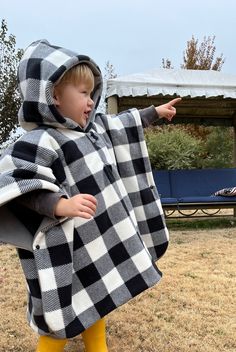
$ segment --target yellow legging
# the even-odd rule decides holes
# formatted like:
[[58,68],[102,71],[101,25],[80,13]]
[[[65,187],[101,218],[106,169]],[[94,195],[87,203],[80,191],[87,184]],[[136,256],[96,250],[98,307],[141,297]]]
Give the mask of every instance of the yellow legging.
[[[82,333],[82,338],[85,346],[86,352],[108,352],[106,341],[105,324],[105,319],[101,319]],[[67,342],[67,339],[55,339],[51,337],[47,336],[40,336],[36,352],[63,352],[65,346]]]
[[67,342],[67,339],[56,339],[49,336],[40,336],[39,339],[36,352],[63,352],[64,350],[64,348]]
[[106,319],[103,319],[99,320],[94,324],[83,332],[82,335],[83,341],[85,346],[86,352],[108,352],[106,341],[105,320]]

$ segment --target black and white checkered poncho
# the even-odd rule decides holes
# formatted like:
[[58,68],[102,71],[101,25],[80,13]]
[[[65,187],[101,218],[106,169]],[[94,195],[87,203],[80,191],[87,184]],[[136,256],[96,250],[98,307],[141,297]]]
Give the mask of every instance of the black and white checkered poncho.
[[[162,274],[154,262],[165,253],[168,241],[168,232],[166,228],[161,205],[152,175],[139,112],[134,109],[115,116],[95,114],[101,93],[101,79],[100,70],[90,58],[78,55],[68,50],[50,45],[46,40],[33,42],[26,50],[19,67],[19,79],[23,102],[19,115],[20,125],[28,131],[5,152],[0,161],[0,239],[25,249],[19,249],[20,258],[26,279],[29,294],[28,317],[31,327],[40,334],[62,338],[76,336],[99,319],[158,282]],[[89,124],[83,129],[70,119],[60,115],[53,103],[52,86],[65,71],[81,62],[87,63],[91,68],[95,77],[95,89],[92,97],[95,102],[94,110],[91,114]],[[35,214],[29,214],[26,209],[10,207],[20,195],[39,189],[44,189],[64,194],[69,197],[79,193],[89,193],[96,197],[98,204],[96,214],[93,219],[71,218],[52,219]],[[32,223],[37,224],[36,233],[32,229]]]

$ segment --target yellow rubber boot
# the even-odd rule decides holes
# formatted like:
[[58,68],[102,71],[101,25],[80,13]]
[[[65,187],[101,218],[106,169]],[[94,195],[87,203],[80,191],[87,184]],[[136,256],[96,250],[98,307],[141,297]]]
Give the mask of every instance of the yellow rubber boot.
[[40,336],[39,338],[36,352],[63,352],[64,350],[64,348],[67,342],[67,339],[57,339],[47,336]]
[[86,352],[108,352],[108,350],[106,342],[105,319],[100,319],[102,320],[99,320],[93,325],[84,331],[82,334],[83,341],[85,346]]

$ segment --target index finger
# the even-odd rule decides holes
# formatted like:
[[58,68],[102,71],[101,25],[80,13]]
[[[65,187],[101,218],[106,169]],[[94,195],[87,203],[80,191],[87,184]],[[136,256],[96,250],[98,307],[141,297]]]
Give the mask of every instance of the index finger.
[[175,104],[180,102],[182,99],[183,98],[178,97],[180,98],[176,98],[170,101],[169,103],[171,106],[175,105]]

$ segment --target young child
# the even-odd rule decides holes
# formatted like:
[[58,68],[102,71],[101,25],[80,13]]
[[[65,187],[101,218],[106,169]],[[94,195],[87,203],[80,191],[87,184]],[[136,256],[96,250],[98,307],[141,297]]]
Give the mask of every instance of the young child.
[[44,39],[33,43],[26,49],[18,70],[19,84],[23,101],[19,114],[19,123],[27,132],[9,148],[0,159],[0,239],[16,246],[26,279],[29,297],[28,306],[28,318],[30,326],[40,335],[36,352],[62,352],[68,338],[82,334],[86,352],[107,352],[104,316],[158,282],[162,275],[154,262],[165,253],[168,243],[168,235],[158,194],[154,182],[142,129],[159,118],[172,119],[176,112],[174,105],[178,102],[178,98],[158,107],[150,107],[140,111],[133,109],[114,116],[96,114],[102,88],[102,78],[99,68],[90,58],[50,44]]

